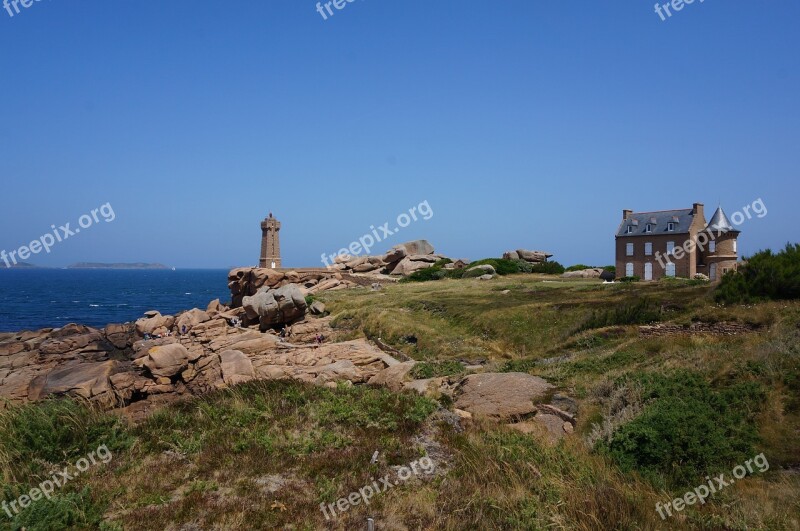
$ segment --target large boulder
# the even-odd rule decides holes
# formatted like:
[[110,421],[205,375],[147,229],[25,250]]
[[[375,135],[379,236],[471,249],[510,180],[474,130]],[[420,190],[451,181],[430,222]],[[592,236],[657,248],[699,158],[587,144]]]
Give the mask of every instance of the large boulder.
[[576,271],[572,271],[566,272],[562,274],[562,278],[600,278],[603,272],[603,270],[599,268],[592,268]]
[[38,400],[50,395],[63,395],[67,394],[76,395],[87,399],[95,397],[110,390],[109,378],[118,363],[114,361],[95,363],[83,363],[73,364],[52,370],[42,375],[35,377],[30,383],[28,393],[28,400]]
[[296,284],[288,284],[277,289],[263,288],[252,297],[244,297],[242,303],[248,318],[252,320],[257,319],[263,329],[297,321],[306,315],[307,305],[303,292]]
[[389,274],[396,276],[407,276],[416,271],[430,267],[434,264],[428,261],[416,260],[412,260],[412,256],[407,256],[395,265]]
[[503,254],[502,258],[508,260],[519,260],[521,259],[519,255],[516,251],[508,251]]
[[175,324],[177,332],[183,334],[185,329],[186,334],[194,327],[211,319],[208,312],[195,308],[181,314],[178,316]]
[[395,247],[390,250],[382,257],[382,261],[388,264],[394,264],[405,258],[407,254],[405,249],[401,247]]
[[228,350],[219,355],[220,361],[220,365],[224,382],[229,385],[234,385],[249,381],[255,378],[255,371],[250,358],[242,352],[237,350]]
[[416,361],[409,361],[395,364],[384,369],[379,372],[368,381],[368,384],[374,386],[383,386],[388,388],[393,391],[400,391],[407,382],[411,380],[410,376],[410,372],[416,364]]
[[548,258],[552,257],[553,255],[544,251],[535,251],[521,249],[517,249],[516,252],[520,259],[533,263],[541,263],[546,262]]
[[172,378],[185,370],[188,366],[190,355],[186,347],[178,343],[174,343],[155,347],[149,350],[147,356],[137,360],[137,364],[146,367],[155,378]]
[[104,330],[106,338],[112,345],[118,349],[124,349],[131,346],[133,340],[134,328],[131,323],[127,323],[123,324],[108,324]]
[[60,355],[62,356],[68,353],[77,353],[85,351],[91,351],[95,352],[108,350],[110,346],[106,343],[104,334],[100,331],[83,325],[71,324],[67,324],[63,328],[54,330],[49,334],[48,338],[42,341],[39,346],[39,351],[43,356]]
[[470,268],[465,272],[463,277],[466,278],[481,277],[485,275],[488,275],[492,277],[496,274],[496,270],[492,265],[488,264],[482,264]]
[[143,336],[146,334],[152,334],[158,331],[165,331],[171,329],[176,319],[172,316],[162,316],[158,311],[150,311],[145,313],[145,317],[138,319],[135,323],[136,332],[139,336]]
[[465,378],[457,391],[458,397],[455,403],[456,408],[467,411],[473,414],[504,419],[525,417],[533,414],[537,411],[535,403],[544,400],[548,392],[555,387],[541,378],[523,373],[483,373],[470,375]]
[[426,240],[414,240],[397,245],[392,249],[401,249],[405,252],[404,256],[419,255],[427,255],[434,254],[435,251],[433,246]]

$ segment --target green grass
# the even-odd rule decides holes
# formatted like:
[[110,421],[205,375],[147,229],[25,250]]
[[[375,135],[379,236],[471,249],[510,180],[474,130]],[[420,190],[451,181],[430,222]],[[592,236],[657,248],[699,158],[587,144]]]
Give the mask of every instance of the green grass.
[[[277,528],[306,529],[363,527],[367,516],[376,516],[379,526],[414,529],[657,529],[665,526],[653,508],[700,483],[704,474],[725,471],[763,451],[772,470],[736,483],[701,506],[690,507],[668,524],[675,529],[797,529],[800,525],[800,479],[779,469],[800,466],[800,303],[794,301],[718,306],[708,283],[668,282],[605,285],[590,279],[562,279],[548,275],[511,274],[487,283],[468,278],[393,285],[379,291],[358,289],[318,294],[332,314],[337,337],[378,337],[418,361],[413,377],[459,376],[465,370],[460,360],[486,360],[489,369],[531,373],[545,378],[580,404],[574,436],[556,445],[481,419],[455,429],[432,400],[363,386],[327,388],[287,382],[250,383],[166,407],[136,426],[70,401],[52,401],[0,411],[0,453],[7,501],[26,491],[54,467],[68,464],[104,443],[113,448],[114,460],[62,488],[50,503],[38,503],[13,521],[0,519],[0,529],[84,529]],[[326,523],[318,504],[335,502],[392,469],[422,456],[425,446],[442,464],[441,476],[400,486]],[[701,335],[642,337],[638,325],[655,320],[681,324],[734,321],[756,325],[756,332],[735,336]],[[286,485],[273,492],[264,486],[277,477]],[[595,425],[604,427],[592,445]]]

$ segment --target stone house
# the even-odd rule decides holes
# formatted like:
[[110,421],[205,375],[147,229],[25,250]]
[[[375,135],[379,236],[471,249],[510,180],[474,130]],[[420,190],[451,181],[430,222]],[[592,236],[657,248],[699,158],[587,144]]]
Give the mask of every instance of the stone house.
[[685,209],[650,212],[635,212],[623,209],[623,217],[616,235],[616,259],[617,277],[636,276],[644,280],[657,280],[663,277],[675,277],[692,278],[699,273],[706,275],[713,281],[718,281],[726,272],[737,269],[738,258],[737,239],[740,233],[731,223],[721,207],[716,210],[710,222],[706,222],[703,203],[695,203],[691,209]]

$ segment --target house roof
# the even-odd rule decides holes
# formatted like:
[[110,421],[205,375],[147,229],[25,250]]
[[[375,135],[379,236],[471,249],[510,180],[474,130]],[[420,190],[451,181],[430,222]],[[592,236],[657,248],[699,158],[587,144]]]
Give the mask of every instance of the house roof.
[[736,230],[724,212],[721,205],[715,212],[708,224],[707,228],[711,229],[715,232],[720,232],[724,233]]
[[[680,210],[671,210],[652,212],[644,212],[632,213],[629,219],[622,221],[617,232],[617,237],[637,236],[667,234],[684,234],[688,233],[694,217],[692,209],[682,209]],[[674,223],[674,231],[668,231],[669,223]],[[647,225],[651,224],[651,232],[647,233]],[[628,226],[632,227],[632,232],[628,232]]]

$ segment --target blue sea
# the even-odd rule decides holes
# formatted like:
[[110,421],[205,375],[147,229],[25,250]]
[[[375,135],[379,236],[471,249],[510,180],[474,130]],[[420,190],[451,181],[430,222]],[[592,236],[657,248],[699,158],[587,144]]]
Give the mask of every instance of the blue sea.
[[93,270],[71,269],[12,269],[0,268],[0,332],[59,327],[72,322],[98,327],[111,323],[121,323],[135,320],[148,310],[156,310],[164,314],[172,314],[195,307],[205,309],[211,300],[218,298],[224,303],[231,299],[227,284],[227,270]]

